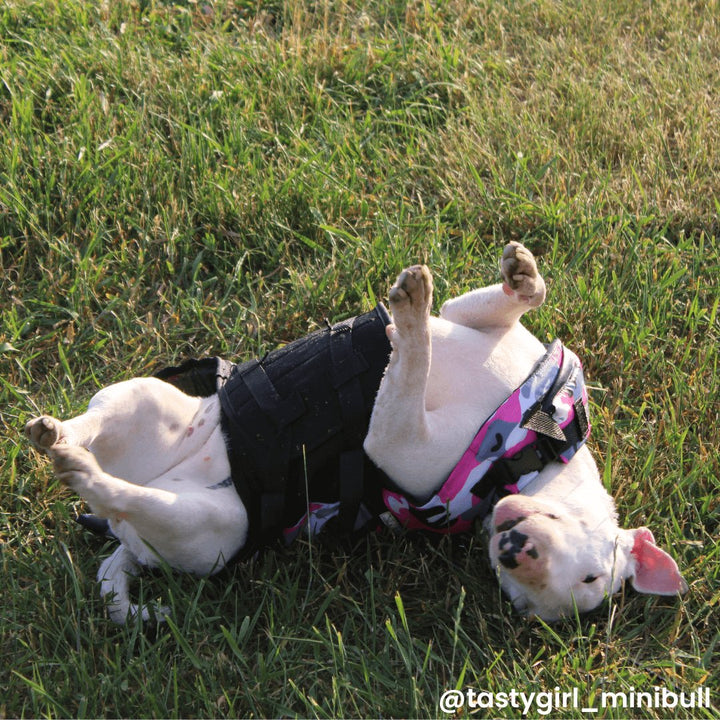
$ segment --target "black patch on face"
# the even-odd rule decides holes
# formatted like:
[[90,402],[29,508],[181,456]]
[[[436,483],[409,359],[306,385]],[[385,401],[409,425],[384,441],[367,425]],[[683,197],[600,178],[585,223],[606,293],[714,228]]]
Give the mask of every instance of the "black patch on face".
[[512,519],[507,520],[496,527],[497,532],[505,532],[510,530],[521,521],[526,519],[525,516],[519,516],[518,518]]

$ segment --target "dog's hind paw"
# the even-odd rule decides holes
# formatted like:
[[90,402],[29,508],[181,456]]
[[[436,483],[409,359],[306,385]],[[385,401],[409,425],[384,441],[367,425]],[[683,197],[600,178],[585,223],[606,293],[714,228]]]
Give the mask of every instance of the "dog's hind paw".
[[80,490],[85,489],[95,480],[102,475],[102,471],[97,461],[92,453],[86,449],[75,446],[57,445],[48,450],[53,461],[56,477],[64,484],[72,488],[81,494]]
[[163,623],[172,616],[171,608],[167,606],[161,606],[154,604],[147,604],[140,606],[134,604],[130,606],[130,614],[132,618],[141,617],[143,622],[158,625]]
[[526,247],[516,241],[512,241],[505,246],[501,261],[501,269],[505,290],[508,295],[516,295],[518,299],[529,304],[533,307],[541,305],[545,298],[546,290],[544,280],[538,271],[534,256]]
[[50,416],[42,416],[30,420],[25,426],[24,431],[26,436],[35,447],[40,450],[45,451],[52,446],[62,442],[62,422]]

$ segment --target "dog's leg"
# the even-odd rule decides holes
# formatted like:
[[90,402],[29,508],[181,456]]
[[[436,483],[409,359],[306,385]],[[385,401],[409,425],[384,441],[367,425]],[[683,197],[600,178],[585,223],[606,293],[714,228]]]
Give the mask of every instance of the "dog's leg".
[[426,388],[431,359],[431,338],[429,319],[432,296],[432,280],[429,270],[424,266],[415,266],[403,271],[389,292],[389,302],[394,324],[388,326],[388,335],[393,348],[390,360],[377,395],[364,447],[369,456],[392,477],[406,479],[408,466],[417,469],[405,489],[411,492],[426,485],[427,479],[422,477],[423,457],[437,449],[428,447],[431,429],[426,408]]
[[[198,574],[208,574],[220,568],[225,560],[229,560],[241,546],[247,533],[247,514],[233,487],[214,489],[178,478],[168,478],[166,487],[179,487],[177,492],[159,487],[143,487],[103,472],[92,452],[80,447],[56,445],[49,450],[59,480],[70,487],[88,502],[94,512],[110,521],[113,530],[140,564],[154,566],[160,557],[177,569]],[[229,476],[229,466],[225,460],[226,466],[216,476]],[[173,470],[182,476],[184,472],[179,466]]]
[[128,618],[136,618],[139,614],[144,621],[155,620],[161,621],[171,613],[168,607],[158,607],[140,606],[130,601],[130,585],[131,579],[139,574],[140,568],[133,555],[125,546],[120,545],[113,554],[104,560],[99,569],[97,578],[101,588],[100,593],[102,598],[106,598],[108,614],[113,622],[120,624],[125,623]]
[[[403,271],[389,292],[389,302],[394,324],[388,326],[387,332],[393,349],[375,404],[370,429],[369,440],[379,436],[388,440],[396,436],[403,439],[403,443],[422,443],[427,437],[425,405],[425,390],[431,359],[430,331],[428,322],[432,300],[432,277],[427,267],[417,265]],[[397,422],[399,416],[402,422]]]
[[47,452],[54,446],[63,445],[87,448],[96,456],[101,466],[109,473],[126,478],[137,484],[142,484],[159,475],[177,462],[180,456],[186,456],[206,441],[217,421],[213,400],[190,397],[171,385],[155,378],[138,378],[111,385],[99,391],[91,400],[85,413],[64,421],[48,416],[43,416],[30,420],[25,427],[25,434],[37,449]]
[[174,494],[140,486],[112,476],[103,471],[94,455],[84,448],[76,446],[56,445],[47,450],[53,461],[56,476],[64,484],[71,488],[88,502],[95,513],[105,518],[124,520],[126,516],[139,510],[162,518],[162,510],[171,505],[174,499]]
[[503,283],[475,290],[446,302],[440,312],[440,316],[452,322],[475,329],[509,327],[515,324],[525,312],[542,304],[545,298],[546,290],[544,280],[538,272],[535,260],[531,252],[520,243],[510,242],[504,249],[501,261],[501,271]]
[[78,416],[63,421],[51,416],[41,416],[30,420],[25,427],[25,435],[38,450],[46,452],[54,445],[62,444],[88,448],[94,443],[103,444],[103,435],[110,436],[114,434],[116,443],[120,425],[127,425],[127,431],[132,434],[135,429],[153,420],[152,413],[149,418],[146,407],[144,413],[137,412],[139,394],[144,390],[147,398],[152,396],[151,390],[145,387],[145,378],[114,384],[100,390],[90,401],[87,411]]

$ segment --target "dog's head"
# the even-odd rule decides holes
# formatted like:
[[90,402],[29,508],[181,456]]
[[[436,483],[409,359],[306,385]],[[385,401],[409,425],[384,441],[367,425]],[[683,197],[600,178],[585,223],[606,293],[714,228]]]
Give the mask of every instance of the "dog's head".
[[608,596],[618,591],[625,580],[629,580],[635,589],[641,592],[669,595],[687,591],[687,587],[674,560],[656,545],[652,535],[646,528],[623,530],[610,520],[594,523],[591,516],[572,511],[558,503],[521,495],[513,495],[502,499],[496,506],[491,521],[490,558],[503,589],[520,612],[549,621],[595,608]]

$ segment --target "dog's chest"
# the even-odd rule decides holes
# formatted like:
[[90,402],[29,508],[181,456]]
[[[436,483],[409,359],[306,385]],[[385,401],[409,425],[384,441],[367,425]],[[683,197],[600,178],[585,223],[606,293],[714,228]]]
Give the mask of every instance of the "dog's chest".
[[577,356],[556,340],[523,383],[486,419],[442,486],[428,498],[415,500],[389,488],[383,489],[383,500],[391,517],[404,527],[411,529],[445,533],[467,532],[476,520],[484,518],[501,497],[521,492],[550,462],[568,463],[589,436],[588,401],[581,364]]
[[[419,502],[392,488],[389,481],[380,490],[383,502],[378,502],[378,486],[370,486],[353,512],[354,530],[380,520],[393,527],[444,533],[459,533],[468,531],[476,520],[485,517],[500,497],[521,491],[549,462],[569,462],[590,433],[587,418],[587,396],[580,362],[574,354],[555,341],[527,378],[486,420],[446,481],[429,499]],[[283,530],[284,539],[289,542],[305,529],[311,534],[319,534],[340,516],[345,501],[338,493],[337,483],[327,487],[315,484],[304,507],[298,505],[297,520]]]

